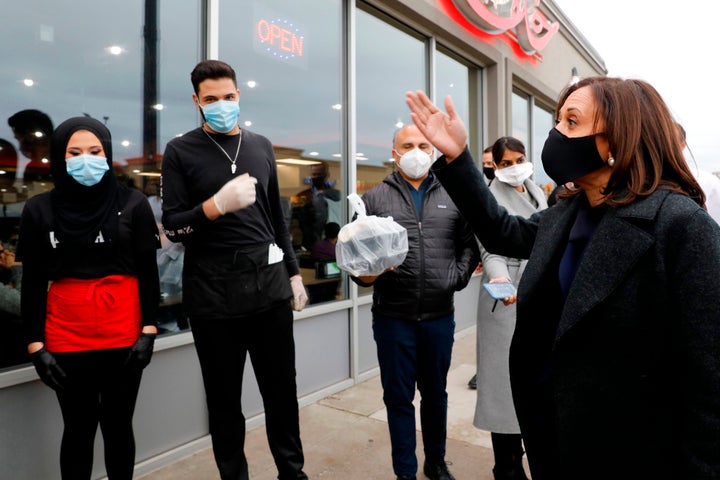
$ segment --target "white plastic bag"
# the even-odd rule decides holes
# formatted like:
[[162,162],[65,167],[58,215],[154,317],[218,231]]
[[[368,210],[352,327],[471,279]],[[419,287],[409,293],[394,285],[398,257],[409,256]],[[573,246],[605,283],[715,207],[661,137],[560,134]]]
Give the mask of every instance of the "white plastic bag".
[[356,220],[343,226],[339,232],[336,247],[336,254],[338,267],[354,276],[374,276],[382,273],[389,268],[402,264],[408,251],[407,230],[390,217],[367,216],[365,206],[359,195],[353,193],[347,197],[353,210],[357,215]]

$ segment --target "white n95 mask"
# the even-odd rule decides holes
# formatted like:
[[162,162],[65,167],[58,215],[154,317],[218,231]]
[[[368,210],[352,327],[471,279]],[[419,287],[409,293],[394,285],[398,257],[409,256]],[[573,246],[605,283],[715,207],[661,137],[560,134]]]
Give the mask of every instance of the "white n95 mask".
[[532,174],[534,169],[532,162],[525,162],[501,169],[499,168],[495,170],[495,177],[500,181],[515,187],[522,185]]
[[407,152],[400,157],[399,166],[402,170],[409,178],[416,179],[424,177],[428,172],[432,163],[432,159],[428,154],[418,148],[415,148]]

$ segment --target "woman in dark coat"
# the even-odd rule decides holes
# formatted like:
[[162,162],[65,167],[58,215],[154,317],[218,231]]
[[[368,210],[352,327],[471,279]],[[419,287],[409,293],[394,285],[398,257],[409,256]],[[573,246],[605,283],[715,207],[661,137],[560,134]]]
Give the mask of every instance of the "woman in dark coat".
[[493,199],[466,147],[467,134],[448,97],[444,114],[421,92],[407,94],[414,121],[430,141],[445,154],[432,168],[489,252],[529,259],[518,290],[517,323],[510,350],[510,371],[513,396],[533,480],[590,479],[695,479],[720,478],[720,255],[720,229],[703,208],[705,198],[683,158],[671,113],[655,89],[643,81],[593,76],[571,86],[561,95],[556,112],[557,123],[545,144],[542,157],[545,170],[559,185],[572,181],[579,188],[564,195],[556,205],[527,219],[510,215]]
[[113,173],[110,131],[101,123],[93,118],[77,117],[62,122],[52,135],[50,167],[55,184],[54,190],[29,198],[21,216],[18,255],[23,263],[22,315],[28,338],[28,349],[40,379],[56,391],[63,417],[64,427],[60,456],[60,471],[63,479],[91,479],[95,436],[99,424],[103,435],[106,472],[109,480],[131,480],[135,461],[135,448],[132,419],[143,368],[150,362],[156,333],[156,311],[159,300],[159,285],[155,251],[159,244],[158,230],[148,201],[143,194],[118,183]]

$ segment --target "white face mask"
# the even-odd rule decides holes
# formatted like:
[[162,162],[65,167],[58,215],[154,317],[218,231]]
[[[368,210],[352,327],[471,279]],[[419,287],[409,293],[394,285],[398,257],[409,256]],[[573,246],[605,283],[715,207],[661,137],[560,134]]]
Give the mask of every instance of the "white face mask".
[[430,155],[417,148],[414,149],[407,152],[400,157],[399,166],[408,178],[417,179],[424,177],[427,174],[432,163]]
[[530,178],[534,170],[532,162],[525,162],[501,169],[499,168],[495,170],[495,177],[500,181],[515,187],[522,185],[526,179]]

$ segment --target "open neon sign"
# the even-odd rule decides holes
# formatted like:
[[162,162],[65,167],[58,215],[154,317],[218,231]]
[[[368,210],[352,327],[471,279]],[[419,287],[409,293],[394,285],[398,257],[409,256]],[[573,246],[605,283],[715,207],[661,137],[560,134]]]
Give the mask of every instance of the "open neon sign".
[[500,34],[506,34],[520,48],[516,52],[518,57],[531,57],[544,49],[559,29],[559,23],[549,21],[538,8],[541,0],[437,0],[454,21],[482,38],[490,38]]
[[256,30],[257,38],[264,47],[267,52],[282,59],[286,59],[303,56],[303,51],[304,37],[294,25],[286,20],[277,19],[273,20],[261,19],[256,22]]

